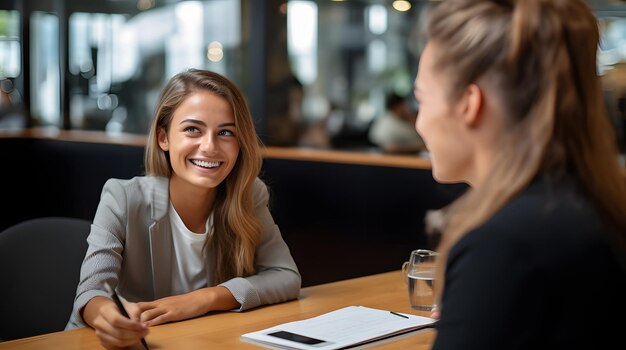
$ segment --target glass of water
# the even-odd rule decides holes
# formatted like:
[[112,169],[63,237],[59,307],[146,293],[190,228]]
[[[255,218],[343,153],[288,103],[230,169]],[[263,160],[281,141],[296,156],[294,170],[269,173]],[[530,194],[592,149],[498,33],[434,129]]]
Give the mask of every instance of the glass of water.
[[431,311],[436,308],[435,299],[435,295],[433,287],[436,270],[437,257],[438,253],[434,251],[423,249],[419,249],[411,252],[410,260],[404,263],[402,267],[408,286],[409,301],[413,309],[424,311]]

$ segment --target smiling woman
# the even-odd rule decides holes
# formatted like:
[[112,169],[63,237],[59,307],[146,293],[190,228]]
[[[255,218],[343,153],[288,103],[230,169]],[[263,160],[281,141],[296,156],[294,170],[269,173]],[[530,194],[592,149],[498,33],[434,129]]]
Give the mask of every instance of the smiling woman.
[[[247,104],[238,88],[225,77],[209,71],[191,70],[175,75],[163,90],[147,143],[145,161],[146,176],[126,180],[112,179],[105,184],[89,238],[89,248],[84,261],[72,315],[67,329],[88,325],[94,328],[103,346],[110,348],[135,344],[149,332],[149,326],[196,317],[215,310],[246,309],[296,298],[299,293],[301,278],[293,259],[267,207],[269,196],[265,185],[257,178],[261,165],[261,155],[258,140]],[[126,306],[130,319],[121,315],[104,287],[108,284],[129,301]]]

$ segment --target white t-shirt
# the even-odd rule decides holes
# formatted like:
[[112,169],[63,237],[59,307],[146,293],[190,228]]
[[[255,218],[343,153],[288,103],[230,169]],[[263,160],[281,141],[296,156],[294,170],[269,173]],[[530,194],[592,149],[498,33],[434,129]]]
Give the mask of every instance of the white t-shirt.
[[194,233],[188,229],[170,202],[169,216],[172,227],[172,236],[174,252],[174,256],[172,270],[172,295],[184,294],[208,286],[207,275],[207,265],[203,246],[209,234],[209,228],[212,230],[213,216],[212,212],[206,222],[205,233]]

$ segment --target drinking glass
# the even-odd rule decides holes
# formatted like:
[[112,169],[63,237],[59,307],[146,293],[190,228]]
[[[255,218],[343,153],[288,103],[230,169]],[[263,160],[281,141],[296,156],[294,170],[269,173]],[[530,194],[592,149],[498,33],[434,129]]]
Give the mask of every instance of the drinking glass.
[[431,311],[436,308],[435,299],[435,294],[433,288],[437,263],[437,258],[438,253],[434,251],[425,249],[419,249],[411,252],[410,260],[404,263],[402,267],[408,286],[408,290],[409,300],[412,308],[423,311]]

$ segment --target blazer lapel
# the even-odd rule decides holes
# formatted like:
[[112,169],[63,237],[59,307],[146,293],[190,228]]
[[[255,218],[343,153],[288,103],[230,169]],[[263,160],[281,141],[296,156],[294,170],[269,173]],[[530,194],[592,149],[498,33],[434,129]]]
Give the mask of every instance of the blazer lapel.
[[171,273],[173,253],[173,247],[171,227],[168,215],[169,201],[169,179],[162,177],[154,177],[155,181],[153,190],[152,211],[151,216],[154,221],[149,228],[151,256],[154,296],[156,300],[171,295]]
[[171,274],[173,247],[171,234],[171,227],[168,220],[163,220],[160,222],[154,222],[149,229],[150,235],[151,257],[154,295],[155,299],[166,297],[171,295]]

